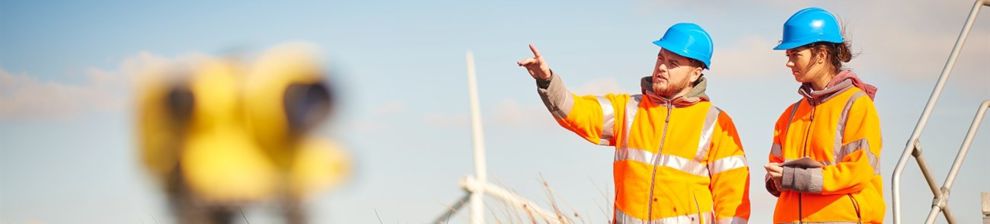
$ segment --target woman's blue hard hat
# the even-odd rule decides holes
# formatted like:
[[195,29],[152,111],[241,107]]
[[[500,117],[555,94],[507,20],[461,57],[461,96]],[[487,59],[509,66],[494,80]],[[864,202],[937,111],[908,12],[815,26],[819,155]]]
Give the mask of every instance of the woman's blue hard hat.
[[780,44],[773,48],[776,50],[786,50],[795,48],[809,44],[818,42],[843,43],[844,41],[839,23],[835,16],[829,12],[823,9],[815,7],[809,7],[801,10],[792,15],[784,24],[783,29],[783,36]]

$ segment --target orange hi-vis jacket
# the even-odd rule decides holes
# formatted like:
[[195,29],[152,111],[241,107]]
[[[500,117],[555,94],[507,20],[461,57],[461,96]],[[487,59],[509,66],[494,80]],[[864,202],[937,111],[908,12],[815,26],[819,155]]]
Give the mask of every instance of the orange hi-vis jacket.
[[872,99],[862,90],[853,85],[853,79],[834,80],[832,85],[821,91],[812,91],[807,85],[798,90],[804,97],[786,109],[776,123],[769,161],[781,163],[807,157],[822,164],[820,168],[784,167],[780,190],[767,176],[766,185],[768,191],[779,197],[774,214],[774,223],[882,223],[885,210],[879,166],[879,158],[882,145],[879,118]]
[[559,75],[553,74],[551,80],[537,80],[538,90],[546,105],[560,125],[572,131],[592,143],[615,147],[615,159],[613,163],[613,172],[615,188],[614,223],[747,223],[750,213],[749,190],[749,170],[740,140],[730,117],[711,103],[704,94],[706,81],[702,80],[688,95],[671,101],[656,96],[650,87],[650,76],[643,79],[643,95],[613,94],[602,96],[577,96],[567,91]]

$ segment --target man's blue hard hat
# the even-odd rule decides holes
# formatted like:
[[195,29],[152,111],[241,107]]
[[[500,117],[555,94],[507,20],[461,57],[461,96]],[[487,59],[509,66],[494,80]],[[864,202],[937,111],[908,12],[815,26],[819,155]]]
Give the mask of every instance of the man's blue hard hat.
[[670,27],[665,33],[662,38],[653,42],[656,45],[666,50],[681,56],[697,60],[704,64],[705,69],[709,69],[713,50],[713,43],[711,38],[706,31],[696,24],[692,23],[679,23]]
[[844,43],[839,23],[833,14],[823,9],[815,7],[809,7],[801,10],[792,15],[784,24],[783,29],[783,36],[780,44],[775,47],[774,50],[787,50],[817,42]]

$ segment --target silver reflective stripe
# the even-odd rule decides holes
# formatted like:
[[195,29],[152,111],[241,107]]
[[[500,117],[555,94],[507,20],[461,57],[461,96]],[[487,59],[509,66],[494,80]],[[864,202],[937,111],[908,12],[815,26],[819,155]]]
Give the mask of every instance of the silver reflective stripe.
[[718,159],[711,163],[709,168],[712,176],[713,175],[726,171],[734,169],[746,167],[747,162],[745,156],[741,155],[736,155]]
[[865,93],[861,91],[857,91],[848,99],[841,113],[840,117],[836,126],[836,130],[834,140],[834,151],[832,160],[830,160],[832,164],[838,163],[843,158],[838,156],[840,153],[844,132],[847,122],[849,112],[854,102],[859,98],[865,95]]
[[771,155],[783,158],[782,152],[781,145],[777,143],[774,143],[772,146],[771,151]]
[[644,150],[634,149],[630,149],[627,147],[621,147],[616,150],[615,162],[623,161],[627,160],[636,161],[647,164],[653,164],[652,159],[655,155],[652,153]]
[[691,174],[699,176],[709,176],[708,166],[692,159],[671,155],[667,155],[661,154],[657,157],[654,153],[644,150],[625,147],[621,147],[616,150],[615,162],[626,161],[634,161],[644,163],[648,165],[654,164],[653,158],[658,158],[657,165],[672,168]]
[[643,224],[647,223],[656,224],[677,224],[710,223],[713,219],[714,213],[710,212],[706,212],[698,214],[693,214],[660,218],[649,221],[631,216],[618,209],[615,209],[615,218],[616,224]]
[[846,144],[840,147],[839,154],[836,155],[836,163],[840,162],[848,155],[860,150],[864,150],[864,152],[867,156],[871,166],[874,170],[876,174],[880,174],[880,167],[879,160],[871,150],[868,141],[865,139],[860,139]]
[[608,146],[615,135],[613,130],[615,125],[615,118],[614,109],[609,99],[603,96],[596,97],[602,111],[603,121],[602,132],[600,136],[600,140],[599,145]]
[[635,119],[641,99],[642,95],[631,95],[628,100],[626,106],[624,113],[625,114],[624,118],[625,123],[624,127],[622,147],[627,147],[630,136],[632,124]]
[[721,224],[744,224],[748,223],[748,220],[744,218],[740,217],[730,217],[732,218],[727,218],[719,219],[714,223]]
[[705,122],[699,137],[697,154],[695,159],[699,161],[703,161],[707,158],[712,135],[714,131],[720,111],[715,105],[711,105],[706,116]]
[[864,149],[864,153],[867,154],[871,166],[874,170],[874,174],[879,175],[881,174],[880,160],[879,159],[876,155],[869,150],[868,143]]
[[771,153],[776,153],[771,155],[776,155],[782,159],[783,159],[782,149],[781,145],[783,140],[781,139],[785,139],[789,134],[789,127],[790,127],[797,110],[799,107],[801,100],[792,104],[790,114],[783,130],[780,134],[779,132],[777,137],[781,142],[779,143],[774,143],[771,149]]
[[844,160],[845,157],[850,154],[863,148],[869,149],[869,145],[868,142],[864,139],[858,139],[860,140],[853,141],[840,147],[840,151],[839,149],[836,155],[837,161],[838,162]]
[[832,160],[828,164],[836,164],[842,161],[844,157],[856,151],[865,149],[867,151],[863,152],[867,155],[870,164],[873,169],[875,174],[881,174],[879,160],[869,149],[869,144],[865,139],[861,139],[844,144],[846,145],[841,144],[848,119],[848,115],[853,105],[857,99],[866,95],[863,91],[857,91],[847,101],[841,113],[835,136],[834,151]]
[[796,112],[799,107],[801,100],[799,100],[799,101],[793,104],[792,105],[790,114],[788,120],[786,124],[784,133],[780,133],[782,134],[786,134],[787,130],[785,129],[789,129],[790,125],[790,124],[793,120],[793,119],[796,114]]

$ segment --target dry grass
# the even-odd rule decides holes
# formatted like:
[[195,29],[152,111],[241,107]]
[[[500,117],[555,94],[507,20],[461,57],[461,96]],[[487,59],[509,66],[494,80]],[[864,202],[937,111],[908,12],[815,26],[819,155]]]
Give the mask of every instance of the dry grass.
[[[537,213],[535,208],[530,208],[525,205],[513,205],[506,201],[489,198],[484,199],[487,215],[496,223],[530,223],[534,224],[541,223],[560,223],[564,224],[577,223],[602,223],[597,220],[595,221],[590,220],[577,211],[564,209],[574,207],[557,197],[554,190],[546,179],[540,174],[540,183],[543,184],[546,201],[550,206],[553,217],[547,220]],[[467,205],[469,194],[467,194],[451,205],[445,205],[446,209],[443,215],[432,223],[450,223],[452,216]],[[598,207],[603,216],[607,217],[606,223],[612,223],[612,199],[609,194],[610,188],[606,187],[605,190],[597,186],[595,187],[599,192],[602,200]]]

